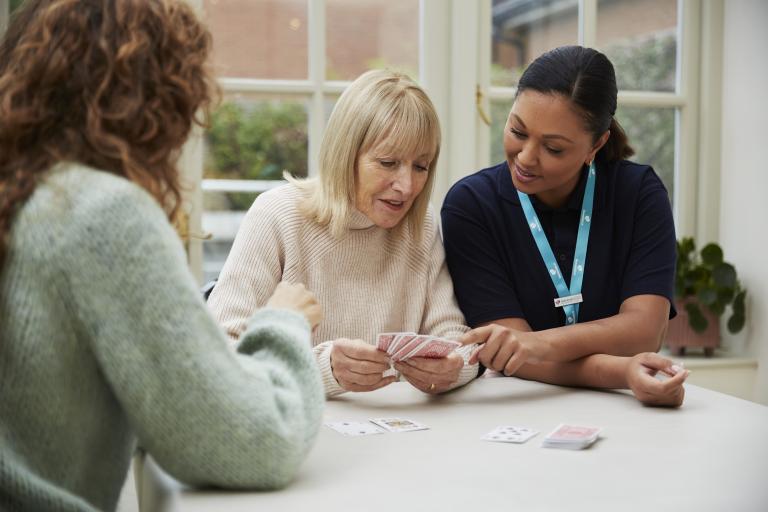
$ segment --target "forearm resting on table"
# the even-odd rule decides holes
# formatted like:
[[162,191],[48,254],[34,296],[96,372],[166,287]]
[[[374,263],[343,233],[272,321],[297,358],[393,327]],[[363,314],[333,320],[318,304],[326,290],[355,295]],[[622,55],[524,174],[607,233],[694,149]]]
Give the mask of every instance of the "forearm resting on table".
[[657,352],[666,333],[669,311],[669,303],[665,297],[650,295],[634,296],[624,301],[617,315],[602,319],[569,326],[544,330],[537,333],[538,337],[550,347],[548,361],[557,362],[574,361],[593,354],[608,354],[618,356],[632,356],[641,352]]
[[614,389],[626,389],[628,385],[626,375],[627,368],[630,361],[630,357],[621,357],[603,354],[595,354],[574,361],[566,362],[544,362],[536,364],[525,364],[515,373],[515,377],[558,385]]

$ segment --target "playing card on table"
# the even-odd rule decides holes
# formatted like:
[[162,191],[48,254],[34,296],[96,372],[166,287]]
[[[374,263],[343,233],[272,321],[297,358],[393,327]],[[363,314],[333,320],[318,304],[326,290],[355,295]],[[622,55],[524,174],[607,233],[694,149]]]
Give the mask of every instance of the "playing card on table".
[[368,422],[344,421],[338,422],[329,422],[325,423],[326,426],[346,436],[361,436],[384,433],[384,430]]
[[578,449],[586,448],[592,444],[598,439],[601,429],[597,427],[590,427],[561,424],[546,437],[542,446],[555,448]]
[[400,418],[377,418],[369,420],[390,432],[405,432],[423,430],[429,429],[429,427],[425,425],[412,420]]
[[519,443],[524,443],[531,438],[538,434],[538,431],[524,427],[508,426],[499,426],[481,438],[483,440],[498,442]]

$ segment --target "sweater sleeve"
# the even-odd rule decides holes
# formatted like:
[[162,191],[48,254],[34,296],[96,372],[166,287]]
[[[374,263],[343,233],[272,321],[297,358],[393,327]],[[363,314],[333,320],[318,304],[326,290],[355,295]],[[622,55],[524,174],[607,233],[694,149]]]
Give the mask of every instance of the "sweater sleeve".
[[248,211],[240,226],[229,254],[207,303],[218,322],[224,327],[230,339],[237,340],[245,328],[249,317],[257,309],[265,304],[283,277],[283,268],[285,261],[285,246],[279,221],[275,216],[279,206],[279,200],[269,192],[259,196]]
[[[458,306],[454,293],[452,281],[446,264],[444,248],[438,231],[436,222],[427,224],[434,226],[432,232],[424,234],[430,239],[428,272],[426,285],[428,290],[420,332],[445,337],[451,339],[457,339],[470,329],[465,326],[464,316]],[[465,363],[458,380],[452,388],[463,386],[478,376],[479,364],[469,365],[468,361],[472,351],[477,345],[471,345],[457,349],[459,353],[463,358]],[[430,210],[429,219],[435,219]]]
[[311,351],[309,325],[297,311],[262,309],[252,316],[236,353],[227,345],[225,335],[209,313],[188,270],[180,242],[158,205],[142,190],[129,184],[117,190],[107,191],[91,205],[87,205],[78,225],[70,228],[61,261],[64,284],[60,292],[111,389],[142,444],[168,472],[186,483],[234,488],[277,488],[291,480],[314,442],[318,429],[324,400]]

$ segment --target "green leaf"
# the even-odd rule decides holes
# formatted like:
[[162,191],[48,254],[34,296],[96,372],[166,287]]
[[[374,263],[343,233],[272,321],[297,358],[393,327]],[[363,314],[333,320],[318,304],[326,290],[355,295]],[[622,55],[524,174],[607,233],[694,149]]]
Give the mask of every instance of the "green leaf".
[[732,307],[734,314],[738,314],[745,315],[745,301],[746,291],[742,291],[737,294],[733,301]]
[[701,250],[701,254],[703,262],[708,265],[713,266],[723,262],[723,251],[717,244],[713,243],[709,243]]
[[725,310],[726,304],[722,302],[716,302],[706,307],[714,314],[719,317],[723,314]]
[[689,316],[689,323],[693,330],[699,333],[701,333],[705,331],[708,325],[707,319],[705,318],[697,304],[692,302],[686,304],[685,308]]
[[717,291],[718,298],[718,302],[725,304],[731,303],[734,298],[735,290],[731,288],[722,288]]
[[745,315],[734,312],[734,313],[729,319],[727,323],[727,327],[729,332],[733,334],[740,332],[743,328],[745,324]]
[[678,251],[678,255],[683,256],[685,260],[689,260],[690,253],[695,250],[695,244],[692,237],[684,237],[678,242],[677,247]]
[[710,306],[714,304],[718,301],[718,294],[715,288],[703,288],[698,292],[697,296],[699,301],[706,306]]
[[726,263],[720,263],[715,266],[712,272],[712,277],[716,285],[721,288],[735,288],[736,284],[736,271],[732,264]]

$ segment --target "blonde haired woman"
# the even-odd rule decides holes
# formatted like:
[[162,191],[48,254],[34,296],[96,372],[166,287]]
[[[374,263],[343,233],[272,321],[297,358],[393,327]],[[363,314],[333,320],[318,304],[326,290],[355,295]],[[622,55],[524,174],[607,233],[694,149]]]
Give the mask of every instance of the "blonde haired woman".
[[[440,126],[434,107],[424,91],[405,75],[376,69],[359,76],[341,96],[329,120],[320,151],[320,170],[318,178],[296,180],[258,196],[245,218],[208,304],[231,337],[238,338],[252,312],[264,304],[279,282],[303,283],[316,295],[324,310],[324,320],[313,332],[314,353],[322,375],[326,394],[330,396],[346,391],[371,391],[392,383],[396,377],[384,374],[390,367],[389,357],[373,345],[378,332],[409,331],[455,338],[465,332],[464,319],[455,301],[436,219],[428,205],[440,146]],[[393,365],[402,376],[422,391],[435,394],[469,382],[477,375],[477,365],[465,365],[470,348],[442,359],[413,358]]]

